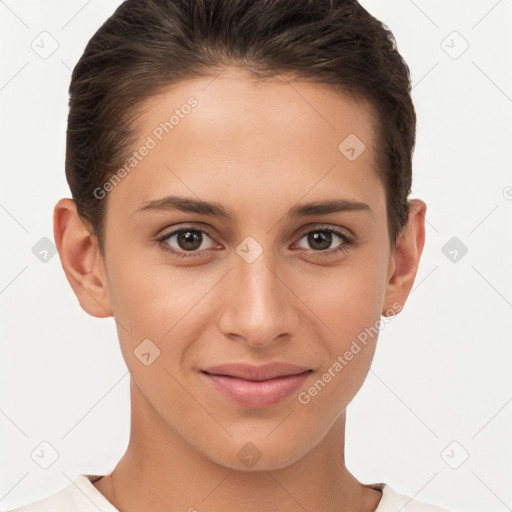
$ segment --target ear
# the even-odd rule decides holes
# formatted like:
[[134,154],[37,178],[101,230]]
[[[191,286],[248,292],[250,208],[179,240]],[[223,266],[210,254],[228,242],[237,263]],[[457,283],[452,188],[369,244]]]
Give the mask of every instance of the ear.
[[82,308],[90,315],[101,318],[113,316],[112,308],[107,285],[104,261],[99,249],[96,237],[90,234],[83,224],[78,215],[74,199],[65,198],[58,201],[54,209],[54,238],[64,272]]
[[390,312],[395,311],[397,315],[404,306],[413,285],[419,264],[425,241],[425,224],[426,204],[422,201],[418,199],[409,201],[410,207],[408,222],[398,237],[396,245],[390,260],[388,275],[388,280],[384,303],[387,307],[382,313],[383,316],[393,316]]

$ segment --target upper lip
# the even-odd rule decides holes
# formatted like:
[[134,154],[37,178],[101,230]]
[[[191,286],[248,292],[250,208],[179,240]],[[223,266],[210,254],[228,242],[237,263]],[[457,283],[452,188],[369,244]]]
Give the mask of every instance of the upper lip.
[[201,371],[215,375],[223,375],[241,378],[247,380],[261,381],[279,377],[299,374],[311,370],[310,368],[283,362],[273,362],[258,366],[240,362],[241,363],[230,363],[212,366]]

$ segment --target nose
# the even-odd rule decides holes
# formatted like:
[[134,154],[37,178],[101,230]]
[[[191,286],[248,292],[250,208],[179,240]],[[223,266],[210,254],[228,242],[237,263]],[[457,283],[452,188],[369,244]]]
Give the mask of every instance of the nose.
[[220,303],[221,311],[219,321],[219,327],[223,334],[233,339],[241,339],[251,346],[261,348],[272,345],[277,341],[292,336],[299,327],[300,316],[297,307],[298,300],[287,282],[289,278],[289,272],[283,271],[283,265],[279,265],[271,249],[265,249],[255,261],[250,262],[236,254],[234,258],[233,267],[226,277],[222,291],[222,298]]

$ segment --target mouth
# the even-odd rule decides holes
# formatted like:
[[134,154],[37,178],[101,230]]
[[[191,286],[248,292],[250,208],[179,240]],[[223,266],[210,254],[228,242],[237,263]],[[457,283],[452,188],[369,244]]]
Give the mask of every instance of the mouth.
[[252,379],[237,376],[219,373],[212,373],[203,370],[201,373],[212,387],[226,398],[240,406],[261,409],[269,407],[278,403],[293,395],[296,390],[301,386],[314,370],[308,369],[295,373],[290,373],[264,378],[261,375]]
[[306,371],[313,371],[307,367],[289,363],[276,361],[267,363],[263,365],[257,366],[244,362],[239,362],[227,363],[213,366],[203,369],[202,371],[211,375],[229,376],[251,381],[261,381],[273,379],[279,377],[283,377],[301,374]]

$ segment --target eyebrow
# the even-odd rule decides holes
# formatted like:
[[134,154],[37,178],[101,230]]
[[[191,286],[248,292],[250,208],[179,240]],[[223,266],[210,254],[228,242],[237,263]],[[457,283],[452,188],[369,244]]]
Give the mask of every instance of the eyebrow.
[[[170,195],[162,198],[149,201],[142,204],[134,213],[139,213],[151,211],[179,211],[193,213],[230,220],[234,219],[235,215],[233,210],[226,208],[218,202],[210,202],[198,199]],[[290,219],[312,216],[317,216],[342,212],[357,211],[366,211],[371,213],[371,209],[369,205],[362,202],[343,199],[332,199],[307,203],[294,206],[287,212],[286,216]]]

